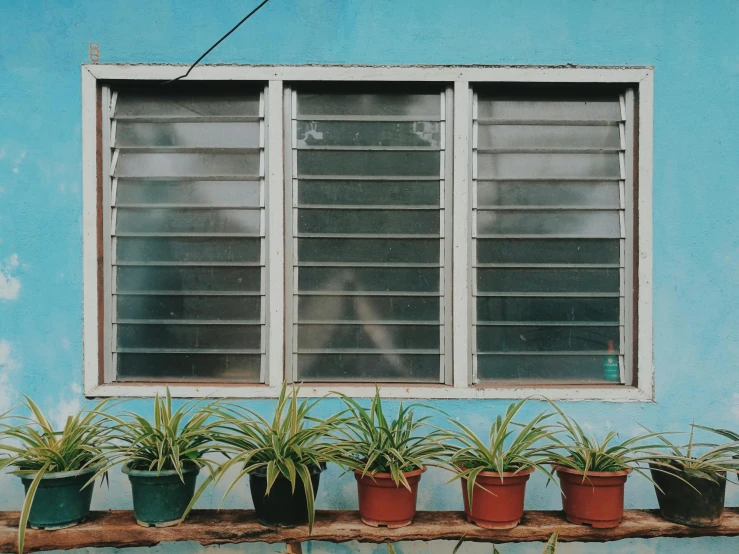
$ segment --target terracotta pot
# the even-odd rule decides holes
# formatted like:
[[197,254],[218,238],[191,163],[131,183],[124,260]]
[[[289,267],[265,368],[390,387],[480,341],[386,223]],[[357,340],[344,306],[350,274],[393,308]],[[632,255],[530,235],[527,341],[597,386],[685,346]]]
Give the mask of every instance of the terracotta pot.
[[384,526],[391,528],[397,528],[409,525],[415,516],[418,485],[422,474],[427,470],[424,468],[404,473],[411,490],[406,489],[402,484],[396,485],[392,479],[390,473],[377,473],[363,476],[361,471],[354,470],[358,486],[359,507],[360,517],[365,524],[375,527]]
[[473,489],[472,506],[469,505],[469,498],[467,490],[467,479],[461,479],[465,513],[468,521],[487,529],[508,529],[516,527],[523,515],[526,483],[534,469],[530,468],[516,472],[504,472],[501,480],[501,474],[490,471],[484,471],[478,474]]
[[613,472],[588,472],[586,476],[577,470],[555,466],[560,482],[563,506],[567,520],[576,524],[586,524],[598,528],[610,528],[618,526],[623,516],[624,486],[631,469]]

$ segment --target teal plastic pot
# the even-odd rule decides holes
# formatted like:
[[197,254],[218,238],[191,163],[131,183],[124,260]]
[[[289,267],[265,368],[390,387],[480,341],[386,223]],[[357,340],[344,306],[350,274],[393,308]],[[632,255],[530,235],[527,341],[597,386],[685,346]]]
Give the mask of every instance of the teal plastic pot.
[[[67,528],[76,525],[85,519],[89,513],[93,491],[94,483],[84,486],[100,467],[91,467],[83,470],[64,472],[47,473],[42,477],[33,500],[28,520],[28,526],[34,529],[46,529],[50,530]],[[26,494],[34,479],[35,474],[20,475]]]
[[178,524],[194,495],[196,482],[200,469],[196,467],[187,468],[183,470],[184,483],[175,470],[159,471],[161,472],[134,470],[125,465],[121,471],[128,475],[132,488],[134,515],[138,524],[145,527],[166,527]]

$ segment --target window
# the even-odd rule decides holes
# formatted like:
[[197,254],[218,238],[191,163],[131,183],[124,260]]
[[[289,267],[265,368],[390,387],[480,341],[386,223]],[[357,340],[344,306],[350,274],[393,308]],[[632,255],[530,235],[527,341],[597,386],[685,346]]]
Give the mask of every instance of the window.
[[264,297],[264,102],[259,90],[214,90],[187,86],[134,89],[114,86],[105,89],[108,109],[104,121],[110,123],[110,149],[110,180],[103,184],[111,195],[103,225],[110,226],[105,245],[106,293],[106,322],[110,321],[110,353],[106,353],[110,381],[215,381],[260,382],[264,363],[265,306]]
[[371,395],[377,382],[387,396],[433,398],[509,398],[543,394],[555,398],[631,401],[652,399],[651,324],[651,68],[572,68],[204,66],[194,69],[192,82],[159,84],[180,74],[177,67],[96,65],[83,67],[85,286],[85,383],[88,396],[150,394],[166,383],[180,396],[274,397],[282,380],[304,383],[304,393],[318,396],[338,387],[355,396]]

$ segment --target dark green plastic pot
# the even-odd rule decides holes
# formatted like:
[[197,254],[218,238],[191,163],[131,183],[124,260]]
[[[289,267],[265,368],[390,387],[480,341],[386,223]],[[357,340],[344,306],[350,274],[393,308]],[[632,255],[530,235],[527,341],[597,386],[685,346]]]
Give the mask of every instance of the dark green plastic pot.
[[[50,530],[67,528],[78,524],[86,518],[89,513],[93,491],[94,483],[84,486],[99,467],[91,467],[83,470],[63,472],[46,473],[41,479],[32,503],[27,525],[34,529],[46,529]],[[26,494],[34,479],[36,474],[20,475]]]
[[194,495],[196,482],[200,469],[196,467],[190,467],[183,470],[184,483],[176,471],[172,470],[156,472],[129,469],[128,465],[124,465],[122,471],[128,475],[132,488],[134,515],[139,525],[146,527],[166,527],[178,524]]

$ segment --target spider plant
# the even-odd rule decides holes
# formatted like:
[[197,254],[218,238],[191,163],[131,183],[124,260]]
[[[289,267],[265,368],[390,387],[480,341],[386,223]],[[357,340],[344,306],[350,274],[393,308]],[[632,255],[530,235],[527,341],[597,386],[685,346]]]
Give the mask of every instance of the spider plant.
[[[32,479],[27,489],[21,511],[18,535],[18,551],[23,553],[25,531],[33,503],[42,480],[45,476],[56,473],[71,472],[93,468],[95,463],[100,463],[104,445],[107,440],[110,430],[102,413],[107,401],[100,402],[93,410],[82,411],[75,415],[67,417],[64,427],[58,431],[35,403],[27,396],[23,395],[23,405],[30,411],[30,417],[12,416],[6,414],[5,420],[0,427],[0,471],[6,468],[14,468],[11,473],[26,479]],[[91,485],[91,480],[83,486]]]
[[547,462],[559,466],[580,472],[584,476],[591,472],[615,472],[632,469],[651,481],[645,471],[636,464],[654,459],[656,451],[664,445],[660,442],[649,443],[650,439],[660,438],[662,434],[651,432],[620,441],[617,432],[611,430],[600,440],[584,431],[578,423],[566,415],[558,406],[550,402],[560,417],[559,426],[564,440],[557,435],[552,435],[550,443],[541,449],[542,453],[546,453]]
[[676,445],[660,434],[656,435],[670,453],[670,455],[662,455],[656,452],[650,461],[656,466],[653,470],[672,473],[676,470],[682,471],[686,476],[715,482],[726,472],[739,473],[737,460],[733,458],[739,446],[739,440],[722,445],[717,445],[709,443],[694,443],[694,433],[696,428],[717,432],[713,429],[691,424],[687,445],[683,446]]
[[311,479],[311,472],[324,466],[326,462],[336,462],[328,437],[342,418],[342,413],[336,414],[324,420],[310,415],[320,400],[298,400],[299,388],[294,386],[288,393],[287,385],[283,384],[272,420],[267,420],[251,409],[236,405],[224,405],[213,407],[210,411],[218,418],[215,437],[221,445],[222,452],[230,459],[221,467],[222,473],[232,467],[242,468],[224,493],[224,499],[235,485],[245,476],[260,469],[266,470],[266,497],[279,477],[287,479],[294,495],[298,481],[303,485],[308,511],[308,523],[312,531],[315,507],[314,503],[315,493]]
[[453,453],[449,461],[457,473],[449,482],[462,478],[467,480],[467,493],[471,504],[476,479],[481,472],[497,472],[502,483],[504,479],[503,473],[510,472],[516,473],[529,469],[538,469],[545,473],[552,481],[554,477],[541,460],[544,450],[538,443],[552,437],[560,431],[554,426],[545,422],[555,414],[543,412],[538,414],[526,424],[517,424],[513,420],[525,403],[525,399],[508,406],[504,415],[498,415],[490,426],[487,445],[472,430],[460,422],[451,418],[447,420],[456,428],[444,437],[449,440],[446,447]]
[[368,409],[362,406],[358,401],[338,392],[347,410],[347,418],[336,434],[337,441],[333,448],[342,464],[350,469],[361,472],[362,476],[378,473],[389,473],[396,486],[402,485],[410,491],[410,486],[404,473],[430,466],[448,467],[445,458],[448,452],[442,440],[444,436],[443,432],[430,426],[428,422],[431,416],[415,418],[415,410],[423,405],[412,404],[405,406],[401,403],[394,419],[388,419],[383,409],[379,388],[378,387]]
[[105,416],[111,423],[108,444],[99,457],[107,462],[98,473],[103,473],[121,462],[126,470],[153,472],[158,476],[163,472],[175,472],[181,482],[185,484],[185,473],[197,469],[208,469],[208,475],[192,498],[180,520],[184,520],[193,505],[217,474],[220,466],[218,462],[206,456],[210,453],[219,451],[215,440],[216,426],[211,410],[218,402],[213,402],[204,406],[201,400],[187,402],[175,409],[170,392],[167,387],[165,397],[155,396],[153,417],[151,421],[142,415],[128,411],[119,416],[109,414]]

